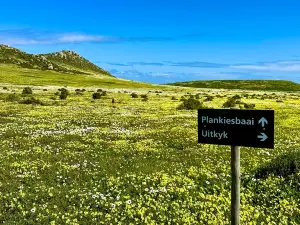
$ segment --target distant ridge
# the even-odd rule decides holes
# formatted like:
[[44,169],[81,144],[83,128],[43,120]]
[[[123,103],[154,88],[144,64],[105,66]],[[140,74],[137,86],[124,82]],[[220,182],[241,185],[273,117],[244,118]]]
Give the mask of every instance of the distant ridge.
[[300,84],[291,81],[279,80],[205,80],[201,81],[196,81],[182,82],[170,83],[166,85],[178,86],[198,88],[224,89],[233,89],[252,90],[275,91],[300,91]]
[[52,70],[58,72],[64,73],[83,74],[99,74],[108,76],[113,77],[109,72],[95,65],[86,59],[82,57],[77,53],[73,51],[68,51],[64,50],[60,52],[51,53],[47,54],[29,54],[20,50],[16,48],[11,47],[7,45],[0,44],[0,63],[9,64],[13,64],[23,68],[45,70]]

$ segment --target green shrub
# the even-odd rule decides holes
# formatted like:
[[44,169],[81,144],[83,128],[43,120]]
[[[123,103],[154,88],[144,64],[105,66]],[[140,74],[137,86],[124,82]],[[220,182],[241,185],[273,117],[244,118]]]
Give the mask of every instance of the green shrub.
[[229,108],[237,106],[236,105],[236,99],[232,98],[228,98],[226,102],[224,103],[222,107],[225,108]]
[[148,102],[148,98],[143,98],[142,101],[146,102],[147,100]]
[[231,97],[233,98],[232,99],[238,100],[236,99],[241,99],[241,96],[239,95],[235,95]]
[[244,106],[245,109],[254,109],[255,108],[255,104],[251,103],[245,103]]
[[176,100],[178,99],[174,96],[172,96],[171,100]]
[[19,100],[19,96],[14,93],[15,94],[9,94],[5,99],[5,101],[10,102],[18,102]]
[[138,95],[136,93],[132,93],[131,96],[133,98],[138,98]]
[[205,102],[210,101],[211,101],[215,98],[212,96],[207,96],[205,100],[204,99]]
[[50,97],[51,100],[56,100],[56,97],[52,96],[54,97]]
[[7,87],[3,87],[3,90],[8,90],[8,88]]
[[142,97],[140,98],[146,99],[144,98],[148,98],[148,96],[144,94],[140,96]]
[[300,152],[299,150],[295,150],[284,154],[272,160],[272,161],[265,165],[257,169],[255,175],[257,178],[261,178],[266,177],[272,175],[286,177],[289,175],[295,174],[299,172],[300,172]]
[[43,89],[44,92],[48,91],[48,89]]
[[191,110],[196,110],[202,108],[203,108],[203,103],[198,100],[197,100],[193,98],[188,98],[190,99],[185,99],[182,104],[177,107],[177,109],[182,110],[182,109]]
[[21,104],[25,104],[40,105],[44,105],[43,102],[38,99],[37,99],[33,97],[25,99],[20,102]]
[[97,92],[93,93],[92,97],[94,100],[97,99],[101,99],[102,96],[100,92]]
[[32,94],[33,92],[31,88],[29,87],[25,87],[22,92],[22,94],[27,95],[28,94]]
[[67,99],[68,95],[66,93],[62,92],[59,96],[61,100],[63,100]]
[[97,92],[103,92],[103,90],[101,89],[97,89]]
[[64,88],[60,88],[62,89],[57,89],[60,91],[54,94],[59,95],[59,98],[62,100],[68,99],[67,98],[69,94],[70,94],[68,90]]

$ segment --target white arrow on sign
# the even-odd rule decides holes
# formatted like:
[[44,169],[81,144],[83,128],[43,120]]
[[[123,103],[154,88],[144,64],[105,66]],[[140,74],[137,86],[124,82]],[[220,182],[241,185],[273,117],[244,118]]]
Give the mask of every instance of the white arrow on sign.
[[268,124],[268,122],[263,116],[258,122],[258,124],[262,123],[261,124],[263,128],[265,124]]
[[261,135],[259,135],[256,137],[262,139],[259,141],[265,141],[268,137],[266,134],[261,132]]

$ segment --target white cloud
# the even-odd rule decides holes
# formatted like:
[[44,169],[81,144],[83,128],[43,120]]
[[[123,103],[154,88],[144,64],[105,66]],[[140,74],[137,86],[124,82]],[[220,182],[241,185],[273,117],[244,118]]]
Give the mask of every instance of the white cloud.
[[77,42],[92,42],[96,41],[99,42],[104,41],[108,41],[117,40],[116,38],[104,36],[95,36],[91,35],[71,34],[65,34],[60,37],[59,37],[57,41],[62,43]]
[[228,68],[241,69],[258,71],[262,71],[281,72],[300,72],[300,61],[296,60],[291,60],[293,61],[282,61],[272,62],[268,62],[257,64],[252,64],[236,65],[232,65]]
[[46,32],[41,32],[31,29],[9,29],[7,30],[0,30],[0,43],[11,45],[47,45],[56,44],[77,43],[81,43],[88,42],[92,43],[115,42],[139,42],[160,41],[167,41],[172,40],[172,37],[132,37],[110,36],[105,36],[88,34],[76,33],[68,33]]

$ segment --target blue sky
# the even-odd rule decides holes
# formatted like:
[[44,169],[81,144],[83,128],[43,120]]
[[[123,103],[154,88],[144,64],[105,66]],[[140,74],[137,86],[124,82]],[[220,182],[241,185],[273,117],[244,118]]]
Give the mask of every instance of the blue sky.
[[189,80],[226,79],[281,79],[290,80],[300,83],[300,2],[291,0],[263,1],[254,0],[250,1],[218,1],[214,0],[206,1],[187,0],[183,1],[156,0],[146,1],[129,0],[125,1],[96,1],[87,0],[83,1],[71,0],[59,1],[55,0],[45,3],[33,0],[23,1],[1,1],[0,26],[0,43],[7,44],[21,49],[30,53],[46,53],[64,49],[75,50],[83,56],[117,76],[128,79],[158,83],[164,83]]

